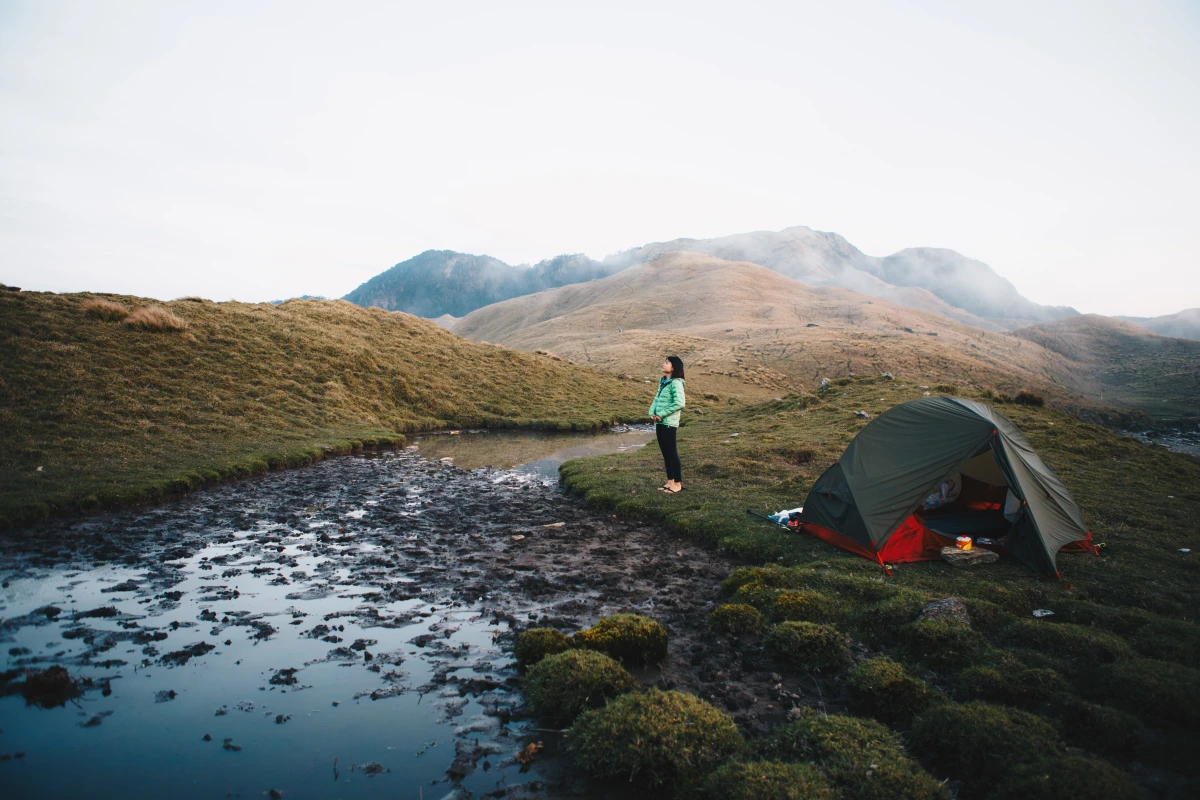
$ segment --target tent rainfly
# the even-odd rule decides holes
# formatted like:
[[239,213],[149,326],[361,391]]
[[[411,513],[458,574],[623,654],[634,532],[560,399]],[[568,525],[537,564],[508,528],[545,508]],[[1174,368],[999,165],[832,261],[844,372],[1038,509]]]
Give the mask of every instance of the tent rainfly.
[[966,399],[940,396],[921,398],[892,408],[867,424],[852,441],[838,461],[818,478],[805,501],[799,524],[802,530],[837,546],[885,564],[938,559],[943,546],[952,546],[957,535],[995,541],[981,546],[1010,554],[1035,572],[1059,577],[1055,559],[1059,551],[1098,553],[1071,494],[1012,423],[985,404]]

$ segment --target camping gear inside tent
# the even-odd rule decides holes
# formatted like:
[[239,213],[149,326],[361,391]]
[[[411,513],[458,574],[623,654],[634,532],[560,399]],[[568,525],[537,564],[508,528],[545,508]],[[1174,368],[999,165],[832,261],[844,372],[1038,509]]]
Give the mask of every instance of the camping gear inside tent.
[[818,478],[803,506],[800,529],[833,544],[885,564],[938,559],[943,546],[954,546],[957,536],[970,536],[978,546],[1009,553],[1036,572],[1058,576],[1055,557],[1060,550],[1098,552],[1068,490],[1011,422],[984,404],[966,399],[941,396],[926,397],[893,407],[863,427],[837,462]]

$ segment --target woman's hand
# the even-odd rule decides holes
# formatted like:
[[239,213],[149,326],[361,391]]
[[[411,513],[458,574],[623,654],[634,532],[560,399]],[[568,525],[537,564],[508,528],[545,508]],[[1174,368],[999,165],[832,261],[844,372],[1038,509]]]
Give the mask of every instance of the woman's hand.
[[657,422],[661,421],[661,417],[657,415],[652,415],[654,416],[651,416],[652,421]]

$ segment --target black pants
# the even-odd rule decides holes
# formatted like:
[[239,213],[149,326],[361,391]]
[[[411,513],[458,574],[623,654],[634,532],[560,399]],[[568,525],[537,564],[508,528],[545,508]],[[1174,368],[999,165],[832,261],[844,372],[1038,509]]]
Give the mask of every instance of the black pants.
[[681,464],[676,443],[677,428],[659,423],[655,427],[657,440],[663,456],[668,480],[681,481]]

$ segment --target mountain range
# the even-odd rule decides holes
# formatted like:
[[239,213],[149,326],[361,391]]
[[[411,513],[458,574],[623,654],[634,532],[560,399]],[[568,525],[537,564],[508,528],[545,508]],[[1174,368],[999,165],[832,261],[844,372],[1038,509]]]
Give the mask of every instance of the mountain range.
[[885,257],[867,256],[839,235],[797,226],[776,232],[760,231],[709,239],[681,239],[644,245],[596,261],[580,254],[559,256],[534,265],[513,267],[495,258],[441,250],[426,251],[370,279],[345,296],[350,302],[433,318],[448,314],[458,318],[489,304],[566,285],[599,279],[673,251],[697,252],[732,261],[755,263],[809,285],[841,287],[989,330],[1005,330],[1077,314],[1073,308],[1038,305],[1021,295],[1014,286],[984,263],[943,248],[910,248]]

